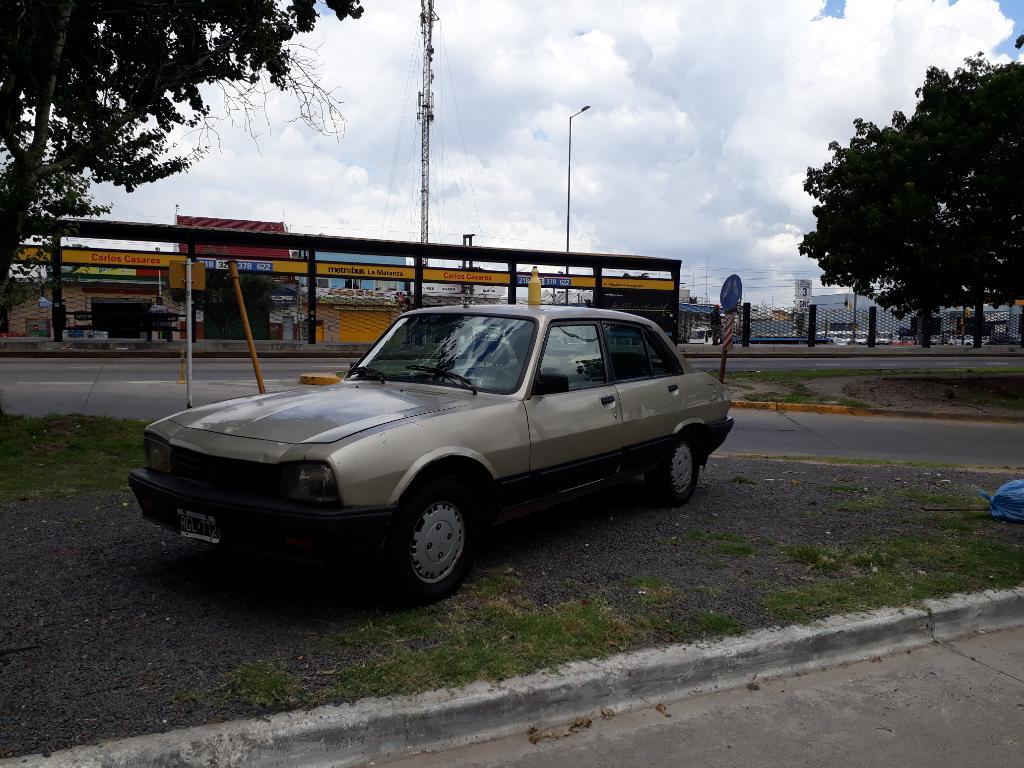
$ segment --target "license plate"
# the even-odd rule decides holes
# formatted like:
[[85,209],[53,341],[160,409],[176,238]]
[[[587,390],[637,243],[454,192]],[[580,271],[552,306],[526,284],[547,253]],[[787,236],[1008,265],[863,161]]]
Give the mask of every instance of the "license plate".
[[180,531],[183,537],[201,540],[211,543],[218,543],[220,539],[220,533],[215,517],[177,508]]

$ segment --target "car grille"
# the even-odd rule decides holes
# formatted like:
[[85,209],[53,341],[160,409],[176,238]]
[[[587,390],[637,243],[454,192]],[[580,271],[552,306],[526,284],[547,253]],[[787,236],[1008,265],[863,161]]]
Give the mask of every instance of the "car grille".
[[178,447],[171,447],[171,473],[177,477],[204,482],[217,487],[241,491],[276,495],[279,490],[279,466],[255,462],[210,456],[194,451]]

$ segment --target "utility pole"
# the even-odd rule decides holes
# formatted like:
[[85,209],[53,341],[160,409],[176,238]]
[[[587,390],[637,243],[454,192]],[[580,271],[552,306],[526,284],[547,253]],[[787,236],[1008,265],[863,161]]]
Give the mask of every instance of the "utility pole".
[[421,122],[421,207],[420,240],[423,244],[429,242],[429,175],[430,153],[430,130],[433,119],[432,62],[434,51],[432,44],[432,29],[436,16],[434,12],[434,0],[421,0],[420,24],[423,43],[423,61],[422,88],[419,94],[417,119]]

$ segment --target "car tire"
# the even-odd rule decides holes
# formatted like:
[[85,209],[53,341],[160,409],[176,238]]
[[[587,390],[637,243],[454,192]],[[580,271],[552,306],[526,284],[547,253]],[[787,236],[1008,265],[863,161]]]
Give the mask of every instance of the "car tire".
[[399,506],[394,523],[384,545],[384,566],[393,597],[401,603],[425,603],[444,599],[456,591],[469,573],[476,553],[478,533],[477,522],[479,518],[477,505],[464,486],[448,475],[427,480],[406,494]]
[[670,455],[663,463],[645,477],[645,482],[654,495],[657,501],[672,506],[681,506],[687,503],[694,494],[698,481],[701,464],[696,441],[690,436],[682,435],[675,444]]

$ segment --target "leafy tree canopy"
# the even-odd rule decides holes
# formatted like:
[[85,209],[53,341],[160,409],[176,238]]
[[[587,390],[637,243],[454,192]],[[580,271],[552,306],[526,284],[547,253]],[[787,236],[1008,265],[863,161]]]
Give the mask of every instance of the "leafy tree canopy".
[[197,152],[181,153],[171,140],[177,130],[210,128],[210,86],[220,86],[229,110],[240,110],[246,117],[259,108],[265,86],[293,92],[298,98],[299,116],[316,129],[330,133],[341,125],[340,103],[319,84],[311,55],[293,38],[314,28],[320,9],[327,8],[340,19],[361,17],[360,0],[78,0],[0,0],[0,279],[1,292],[19,243],[26,234],[52,232],[53,218],[101,213],[88,194],[91,181],[107,181],[129,189],[181,172],[196,160]]
[[1020,64],[994,65],[978,55],[952,74],[937,68],[929,68],[912,117],[896,111],[889,126],[882,127],[860,119],[854,120],[855,134],[847,146],[831,143],[832,158],[820,168],[808,168],[804,189],[815,198],[816,230],[805,235],[799,252],[819,262],[825,284],[849,286],[900,313],[986,302],[1001,303],[1024,296],[1024,67]]

